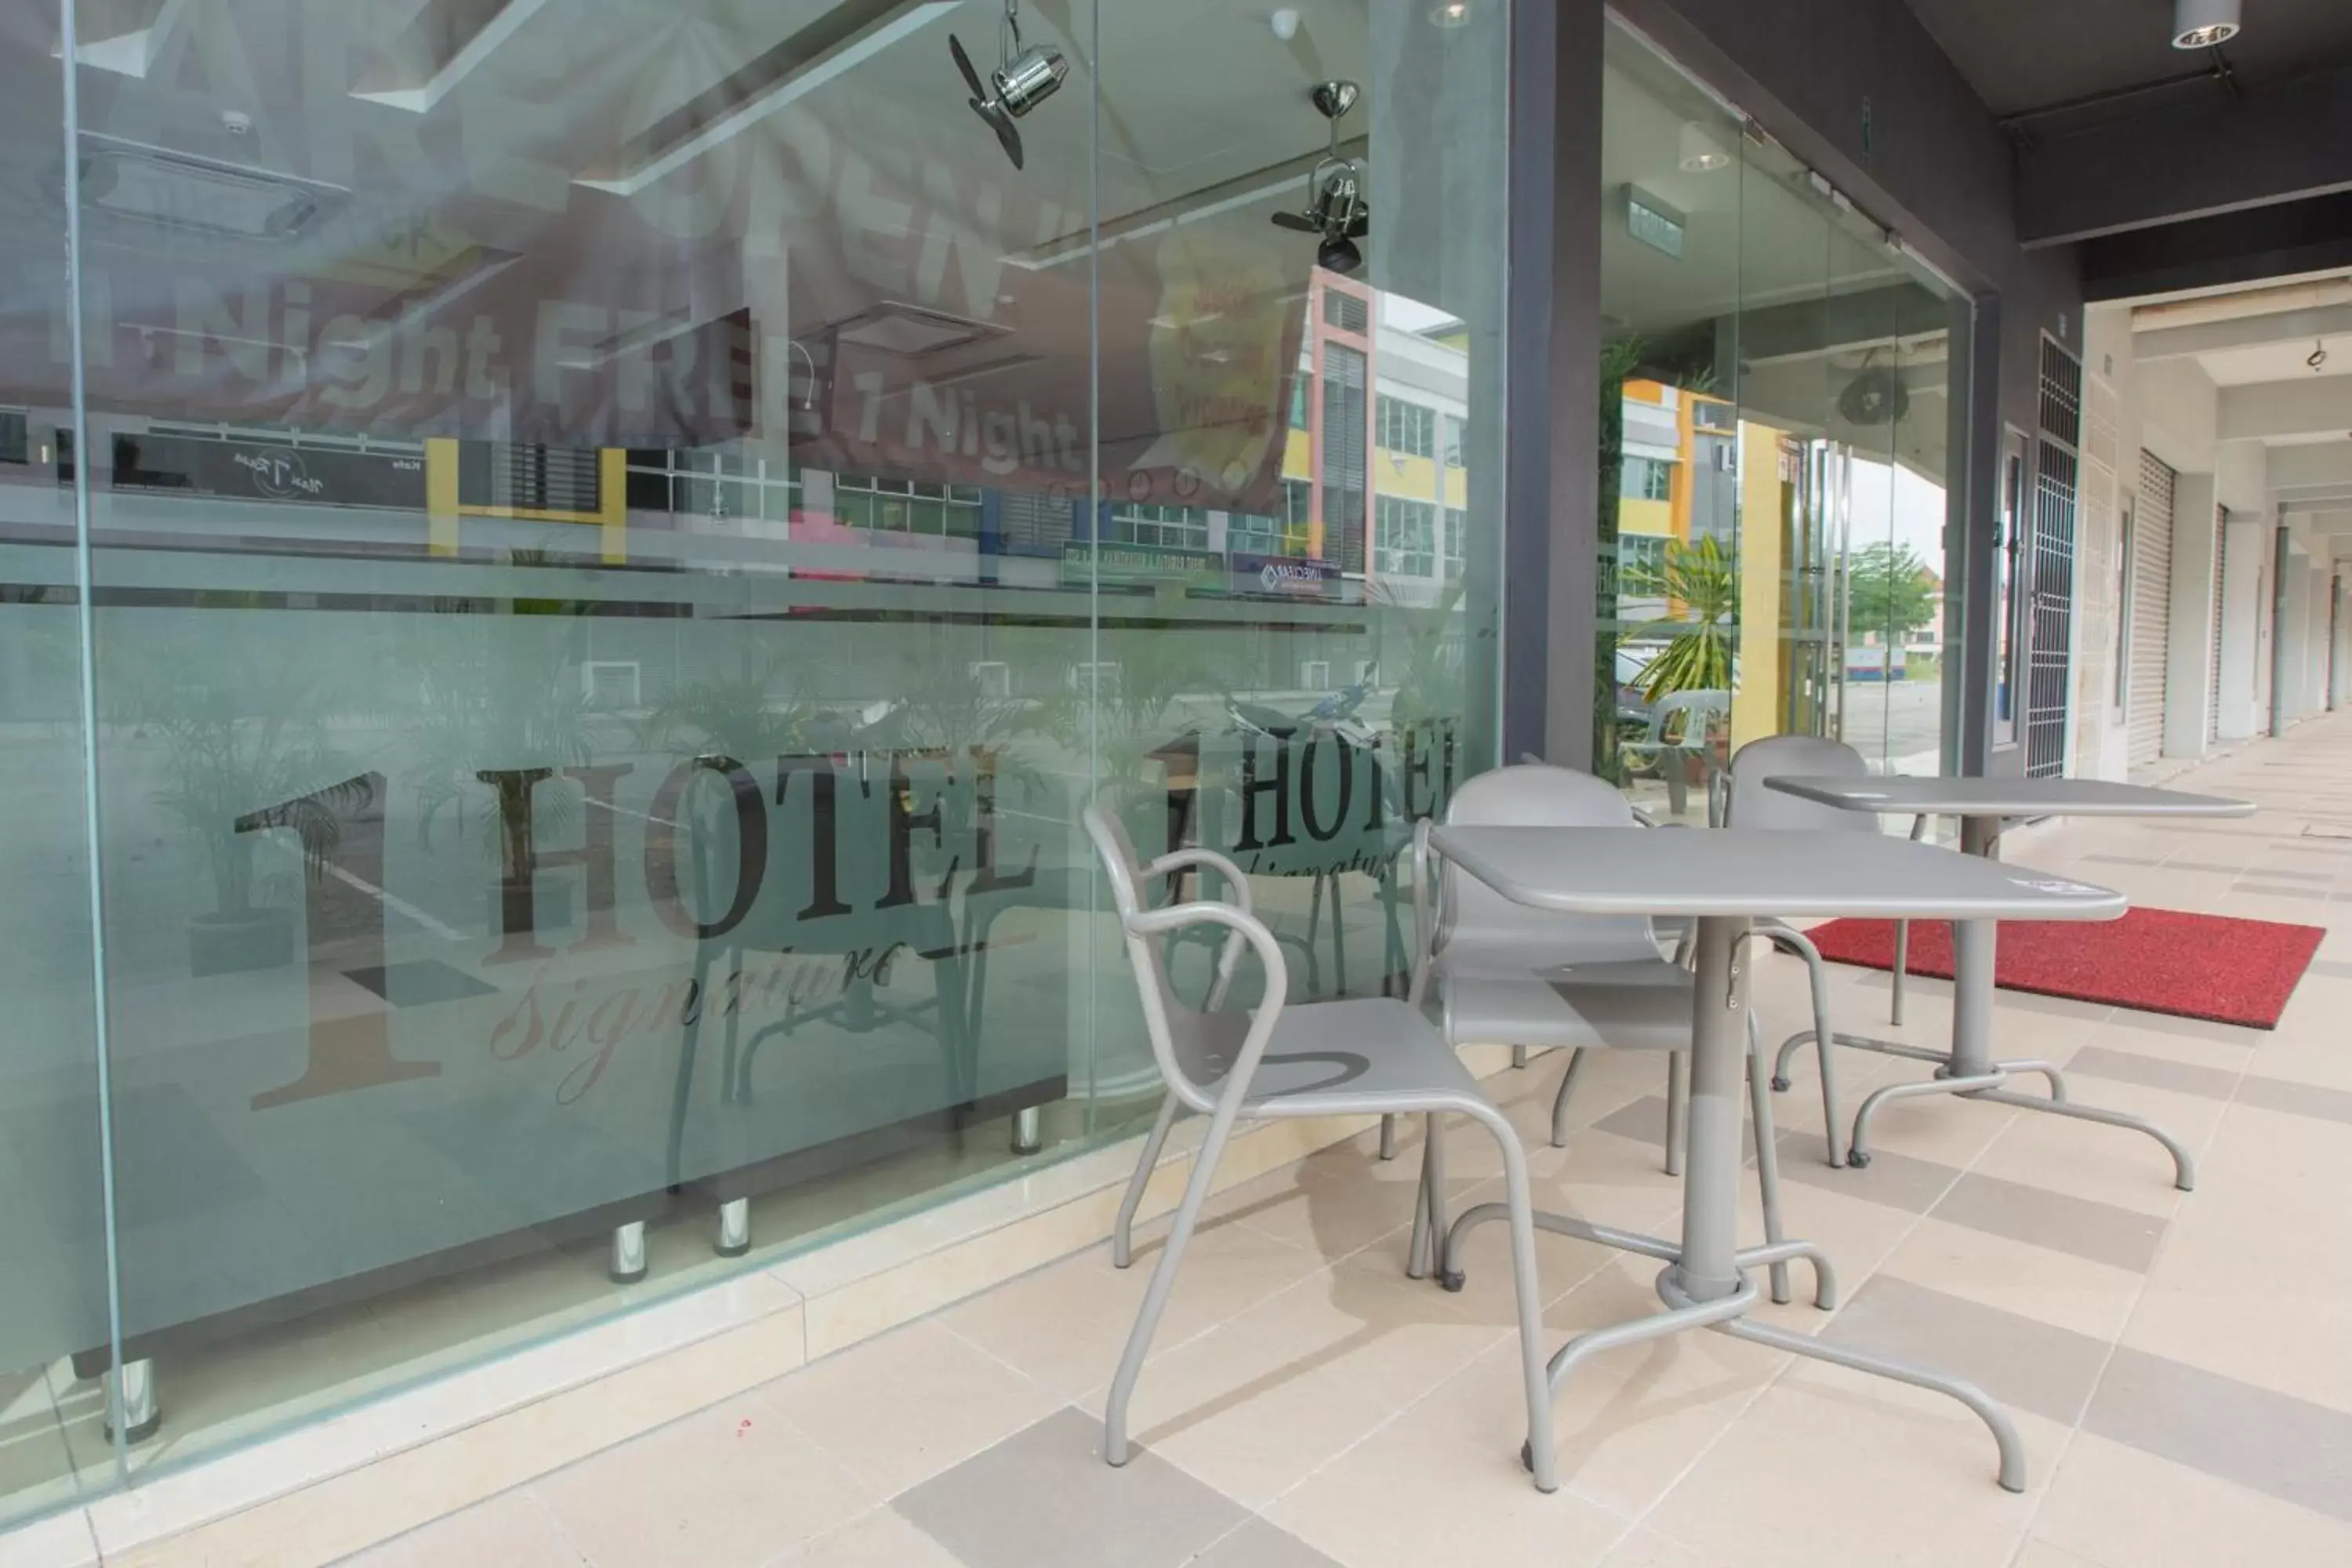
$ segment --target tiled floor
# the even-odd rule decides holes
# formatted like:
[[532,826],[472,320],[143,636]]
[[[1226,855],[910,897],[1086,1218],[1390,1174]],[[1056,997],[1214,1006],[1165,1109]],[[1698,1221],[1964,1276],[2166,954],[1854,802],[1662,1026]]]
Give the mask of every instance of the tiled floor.
[[[1846,1287],[1842,1309],[1766,1308],[1780,1325],[1926,1362],[1975,1380],[2011,1410],[2031,1453],[2028,1491],[2002,1492],[1985,1428],[1950,1401],[1708,1333],[1605,1354],[1576,1371],[1559,1402],[1559,1494],[1536,1494],[1515,1457],[1523,1433],[1500,1229],[1480,1232],[1458,1296],[1402,1277],[1417,1144],[1383,1164],[1359,1140],[1227,1193],[1188,1257],[1132,1412],[1142,1452],[1122,1471],[1099,1461],[1101,1398],[1157,1248],[1120,1273],[1098,1246],[349,1558],[370,1568],[1388,1568],[1388,1564],[1638,1568],[2208,1568],[2352,1562],[2352,838],[2327,791],[2352,773],[2352,719],[2322,721],[2205,768],[2183,782],[2257,799],[2251,822],[2054,825],[2021,837],[2010,856],[2171,907],[2326,925],[2330,934],[2278,1031],[2269,1034],[2011,995],[2001,999],[2002,1050],[2067,1065],[2076,1099],[2154,1117],[2200,1153],[2199,1190],[2176,1193],[2164,1151],[2139,1134],[1945,1099],[1895,1102],[1881,1117],[1868,1172],[1828,1170],[1810,1058],[1778,1101],[1789,1229],[1828,1247]],[[1672,1235],[1677,1184],[1660,1171],[1663,1072],[1655,1058],[1602,1057],[1580,1082],[1579,1129],[1565,1151],[1542,1142],[1558,1058],[1490,1081],[1528,1136],[1542,1205]],[[1650,1263],[1545,1236],[1541,1268],[1555,1336],[1654,1310]],[[1802,1026],[1802,971],[1772,959],[1758,989],[1773,1037]],[[1840,1024],[1885,1033],[1885,977],[1835,971]],[[1495,1160],[1465,1130],[1452,1143],[1456,1205],[1493,1192]],[[1932,1043],[1949,1024],[1948,988],[1916,982],[1904,1037]],[[1851,1052],[1843,1060],[1849,1110],[1873,1085],[1926,1069]],[[233,1560],[291,1564],[259,1543]],[[425,1483],[385,1465],[385,1488]]]

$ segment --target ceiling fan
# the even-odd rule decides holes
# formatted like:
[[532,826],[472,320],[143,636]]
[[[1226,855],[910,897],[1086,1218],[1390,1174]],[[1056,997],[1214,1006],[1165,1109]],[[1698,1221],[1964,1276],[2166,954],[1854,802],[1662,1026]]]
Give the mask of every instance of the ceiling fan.
[[1369,202],[1365,193],[1366,178],[1361,163],[1339,154],[1339,121],[1359,100],[1360,89],[1353,81],[1328,80],[1313,87],[1309,99],[1329,125],[1329,146],[1307,177],[1307,205],[1299,212],[1276,212],[1271,220],[1279,226],[1320,236],[1317,263],[1334,273],[1348,274],[1362,265],[1362,253],[1355,242],[1369,232]]
[[1000,66],[983,81],[957,37],[949,35],[950,50],[971,92],[970,108],[991,126],[1010,162],[1017,170],[1024,166],[1023,144],[1014,122],[1059,89],[1068,71],[1067,60],[1060,51],[1044,45],[1024,46],[1020,32],[1017,0],[1006,0],[1000,41]]

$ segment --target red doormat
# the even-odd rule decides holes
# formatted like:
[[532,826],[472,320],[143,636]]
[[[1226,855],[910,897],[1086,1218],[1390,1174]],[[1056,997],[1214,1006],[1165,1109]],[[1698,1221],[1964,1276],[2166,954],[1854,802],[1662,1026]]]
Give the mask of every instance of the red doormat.
[[[2272,1030],[2326,933],[2319,928],[2136,907],[2116,922],[2000,922],[1996,976],[2000,988]],[[1894,966],[1894,922],[1879,920],[1843,919],[1823,923],[1807,932],[1827,960],[1890,972]],[[1941,922],[1918,922],[1910,930],[1909,973],[1949,980],[1954,975],[1949,928]]]

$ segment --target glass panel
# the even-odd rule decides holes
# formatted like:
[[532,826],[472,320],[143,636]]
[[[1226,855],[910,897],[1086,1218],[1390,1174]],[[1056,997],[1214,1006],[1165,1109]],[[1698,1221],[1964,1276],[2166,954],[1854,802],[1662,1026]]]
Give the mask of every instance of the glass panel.
[[1706,809],[1697,789],[1740,743],[1787,731],[1843,738],[1876,768],[1930,773],[1944,763],[1952,704],[1946,700],[1946,459],[1953,304],[1885,239],[1777,144],[1750,134],[1628,34],[1612,29],[1604,83],[1603,315],[1615,335],[1604,378],[1603,527],[1615,523],[1615,694],[1609,700],[1617,775],[1654,813],[1695,822]]
[[[1197,7],[1104,4],[1103,471],[1114,534],[1147,552],[1100,573],[1103,773],[1133,787],[1132,835],[1147,853],[1189,840],[1229,852],[1253,878],[1255,900],[1283,942],[1295,997],[1402,990],[1412,918],[1395,865],[1413,817],[1440,810],[1454,783],[1494,760],[1495,580],[1498,558],[1506,14],[1479,6],[1458,26],[1422,7],[1328,5],[1307,14],[1287,48],[1269,42],[1262,14]],[[1369,232],[1283,223],[1347,179],[1369,194]],[[1129,1019],[1135,990],[1108,948],[1099,987],[1106,1018]],[[1312,99],[1318,76],[1349,83],[1335,130]],[[1200,984],[1208,948],[1178,951],[1179,989]],[[1118,1082],[1150,1082],[1139,1044],[1129,1070]]]
[[1704,821],[1708,776],[1726,756],[1744,682],[1754,679],[1756,627],[1769,640],[1774,618],[1771,553],[1749,537],[1755,462],[1738,411],[1744,237],[1749,226],[1741,125],[1636,40],[1612,25],[1607,36],[1603,80],[1603,213],[1601,236],[1601,651],[1608,690],[1596,695],[1598,765],[1659,816]]
[[[0,1509],[105,1470],[87,1371],[109,1362],[94,1169],[88,953],[69,911],[93,836],[104,888],[125,1357],[157,1379],[167,1447],[134,1434],[133,1464],[179,1460],[725,1273],[1127,1128],[1159,1095],[1079,812],[1108,792],[1147,848],[1194,839],[1243,856],[1305,995],[1400,990],[1410,925],[1397,854],[1465,773],[1496,760],[1507,9],[1323,6],[1280,48],[1257,19],[1122,0],[969,4],[575,0],[499,8],[231,0],[189,8],[75,0],[97,39],[70,67],[85,106],[72,189],[11,226],[20,367],[68,363],[42,272],[63,207],[80,215],[100,812],[83,827],[69,503],[52,449],[10,485],[9,752],[41,832],[39,926],[10,949],[55,994],[37,1051],[0,1058],[10,1175],[0,1239],[36,1265],[29,1313],[0,1285],[9,1413],[62,1400],[74,1462],[5,1447]],[[1059,58],[1062,85],[978,126],[950,37],[987,70],[1035,48]],[[27,440],[63,422],[67,394],[26,370]],[[49,132],[58,107],[28,91],[12,108]]]
[[727,1272],[833,1226],[1021,1168],[1011,1118],[1041,1108],[1050,1146],[1089,1131],[1087,995],[1094,879],[1074,822],[1094,774],[1089,278],[1091,40],[1067,6],[1024,10],[1024,37],[1064,57],[1069,79],[1017,121],[1024,168],[973,117],[949,40],[996,65],[1003,5],[571,0],[512,8],[224,0],[175,12],[170,47],[127,40],[84,64],[82,166],[102,731],[99,737],[128,1333],[157,1370],[173,1458]]
[[0,65],[10,81],[0,208],[0,754],[10,816],[6,858],[0,860],[0,994],[9,998],[9,1026],[0,1039],[0,1527],[23,1515],[68,1506],[115,1479],[99,1376],[110,1361],[90,920],[80,616],[73,481],[68,251],[62,184],[63,110],[56,11],[20,6],[0,19]]

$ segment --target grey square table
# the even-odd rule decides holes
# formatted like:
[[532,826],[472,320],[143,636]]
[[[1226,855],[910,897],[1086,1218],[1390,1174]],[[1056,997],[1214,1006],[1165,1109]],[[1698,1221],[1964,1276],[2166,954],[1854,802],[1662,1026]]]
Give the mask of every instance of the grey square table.
[[[1555,1215],[1538,1215],[1540,1227],[1664,1260],[1656,1288],[1668,1310],[1573,1337],[1553,1356],[1549,1372],[1555,1393],[1578,1360],[1605,1350],[1699,1326],[1945,1394],[1970,1406],[1992,1430],[2000,1452],[2000,1484],[2021,1491],[2025,1474],[2021,1443],[2006,1415],[1979,1390],[1952,1378],[1747,1320],[1759,1292],[1747,1271],[1803,1258],[1815,1269],[1817,1305],[1835,1305],[1834,1274],[1820,1247],[1800,1240],[1740,1249],[1736,1230],[1749,986],[1746,944],[1754,917],[1798,915],[1971,920],[2113,920],[2126,911],[2126,900],[2110,890],[1885,837],[1808,832],[1442,826],[1431,834],[1432,849],[1506,897],[1532,908],[1581,915],[1689,916],[1696,923],[1692,1057],[1680,1244]],[[1469,1226],[1502,1215],[1501,1205],[1480,1205],[1459,1216],[1445,1237],[1442,1279],[1458,1289],[1458,1243]]]
[[[2072,1101],[2063,1074],[2054,1064],[2035,1060],[1995,1061],[1991,1052],[1991,1022],[1996,993],[1997,918],[1960,919],[1953,922],[1955,984],[1952,1043],[1948,1054],[1863,1036],[1835,1035],[1838,1046],[1937,1063],[1934,1079],[1884,1087],[1866,1098],[1856,1115],[1846,1159],[1856,1169],[1871,1163],[1865,1140],[1871,1118],[1888,1100],[1952,1093],[2142,1132],[2161,1143],[2174,1159],[2178,1188],[2194,1190],[2195,1160],[2179,1140],[2142,1119]],[[2252,802],[2095,779],[1858,776],[1768,776],[1766,788],[1840,809],[1880,815],[1958,816],[1961,823],[1961,854],[1994,861],[2005,821],[2042,816],[2240,818],[2253,814]],[[2016,1073],[2038,1074],[2050,1084],[2049,1098],[2010,1093],[2001,1085]],[[1781,1046],[1773,1087],[1784,1089],[1790,1055],[1815,1037],[1808,1029]]]

